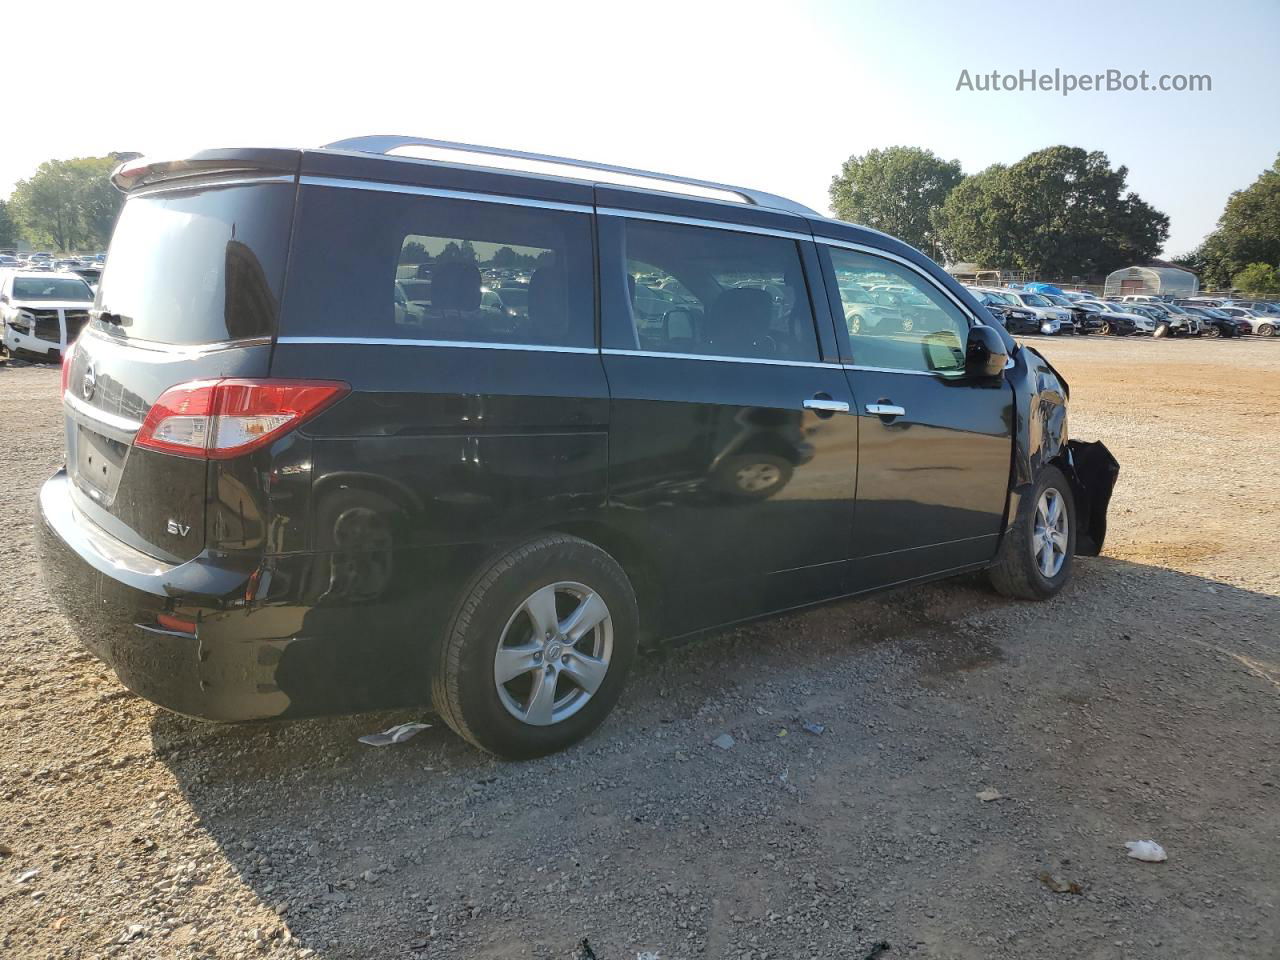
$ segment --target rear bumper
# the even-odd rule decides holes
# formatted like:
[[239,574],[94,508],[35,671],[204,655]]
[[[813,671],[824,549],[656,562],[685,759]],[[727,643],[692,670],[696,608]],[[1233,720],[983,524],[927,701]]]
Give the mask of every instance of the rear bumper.
[[[286,598],[270,604],[248,604],[245,593],[254,577],[303,583],[308,557],[292,558],[292,565],[256,566],[208,553],[174,566],[134,550],[92,524],[74,507],[67,475],[62,470],[40,488],[35,527],[44,583],[85,647],[109,665],[129,690],[167,709],[201,719],[228,721],[307,716],[404,705],[422,698],[428,688],[414,666],[393,653],[391,641],[349,631],[322,631],[325,618],[308,606]],[[196,622],[195,635],[164,628],[156,620],[162,612]]]

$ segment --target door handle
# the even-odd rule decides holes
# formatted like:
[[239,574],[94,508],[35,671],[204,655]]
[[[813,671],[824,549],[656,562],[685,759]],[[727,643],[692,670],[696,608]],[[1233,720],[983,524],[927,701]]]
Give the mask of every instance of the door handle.
[[866,409],[867,413],[877,415],[883,417],[899,417],[905,415],[906,411],[903,407],[891,404],[880,403],[866,404]]
[[847,402],[824,397],[816,396],[804,401],[803,405],[805,409],[830,413],[839,412],[849,412],[851,406]]

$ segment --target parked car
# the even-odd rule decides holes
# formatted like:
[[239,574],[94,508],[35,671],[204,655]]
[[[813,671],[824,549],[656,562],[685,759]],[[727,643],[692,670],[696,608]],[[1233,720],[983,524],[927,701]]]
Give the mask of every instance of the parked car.
[[0,329],[3,333],[3,344],[11,355],[24,355],[57,360],[75,339],[87,321],[94,294],[83,280],[73,274],[19,270],[0,273]]
[[1096,307],[1100,313],[1103,325],[1099,332],[1105,335],[1153,334],[1158,324],[1150,317],[1124,309],[1124,305],[1100,300],[1079,301],[1079,303]]
[[1230,305],[1224,305],[1216,308],[1238,321],[1242,320],[1249,324],[1253,334],[1264,337],[1271,337],[1276,335],[1277,330],[1280,326],[1280,318],[1261,313],[1253,309]]
[[1019,307],[992,292],[976,288],[968,287],[969,291],[1010,334],[1035,334],[1041,332],[1042,321],[1032,311]]
[[1045,296],[1036,293],[1013,289],[1008,289],[1004,291],[1016,304],[1033,311],[1042,321],[1049,320],[1057,320],[1059,327],[1059,331],[1063,334],[1071,334],[1075,332],[1074,318],[1071,310],[1054,305]]
[[[611,183],[618,169],[547,157],[579,176],[531,175],[462,163],[416,161],[388,151],[426,146],[437,156],[460,145],[376,136],[305,150],[217,150],[172,162],[129,161],[111,179],[125,194],[92,320],[63,363],[67,462],[39,491],[37,531],[44,578],[81,639],[134,691],[182,714],[221,720],[303,716],[433,701],[444,721],[475,745],[509,758],[547,754],[586,736],[612,710],[640,645],[862,592],[986,569],[997,590],[1025,599],[1054,596],[1071,577],[1073,555],[1100,551],[1117,464],[1103,445],[1068,440],[1068,387],[1045,358],[991,323],[975,299],[925,255],[881,233],[835,221],[774,195],[627,170],[625,189]],[[482,272],[513,252],[532,261],[525,316],[495,334],[482,307]],[[644,325],[632,298],[638,276],[673,276],[695,297],[702,321]],[[851,330],[845,306],[849,283],[905,288],[913,326]],[[397,324],[395,268],[410,247],[434,257],[420,324]]]
[[1241,332],[1235,320],[1215,309],[1184,305],[1183,309],[1194,316],[1200,321],[1205,336],[1212,338],[1228,338],[1240,336]]
[[1206,311],[1217,317],[1230,319],[1235,327],[1236,336],[1251,335],[1253,331],[1252,323],[1244,316],[1231,316],[1222,307],[1218,305],[1221,301],[1215,298],[1183,298],[1176,301],[1178,305],[1188,309],[1194,308],[1199,310]]
[[1023,306],[1022,302],[1014,295],[1014,291],[1004,288],[980,288],[976,287],[971,289],[980,291],[1011,307],[1015,308],[1026,313],[1030,312],[1037,322],[1037,329],[1025,332],[1036,332],[1046,335],[1058,335],[1062,330],[1062,322],[1056,317],[1044,317],[1037,311]]
[[[1188,336],[1201,334],[1198,321],[1178,307],[1157,301],[1141,302],[1130,301],[1125,304],[1132,310],[1143,313],[1157,321],[1157,335]],[[1166,329],[1162,333],[1159,325],[1163,325]]]
[[1041,292],[1041,295],[1053,305],[1070,311],[1074,326],[1074,331],[1078,334],[1087,334],[1100,331],[1103,325],[1097,308],[1082,306],[1080,301],[1076,301],[1069,298],[1064,294],[1056,294]]
[[1269,301],[1242,299],[1232,299],[1228,305],[1249,309],[1261,316],[1265,315],[1280,319],[1280,305]]

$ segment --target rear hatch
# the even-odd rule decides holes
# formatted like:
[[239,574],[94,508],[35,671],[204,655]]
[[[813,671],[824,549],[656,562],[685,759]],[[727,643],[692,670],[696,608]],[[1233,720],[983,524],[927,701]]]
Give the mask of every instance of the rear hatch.
[[123,208],[112,239],[92,317],[64,370],[67,464],[77,505],[93,522],[136,549],[167,562],[182,562],[198,555],[204,547],[210,461],[137,448],[132,441],[155,401],[169,388],[188,381],[267,376],[278,316],[296,189],[294,174],[238,171],[234,176],[180,168],[181,179],[164,178],[164,169],[149,168],[151,182],[132,191]]

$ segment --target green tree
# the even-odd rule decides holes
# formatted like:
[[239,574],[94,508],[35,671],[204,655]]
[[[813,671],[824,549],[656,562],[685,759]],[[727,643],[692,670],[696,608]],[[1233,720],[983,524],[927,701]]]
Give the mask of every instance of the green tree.
[[7,203],[0,199],[0,247],[16,247],[18,240],[18,229],[10,214]]
[[79,186],[78,204],[83,232],[81,249],[85,251],[106,250],[118,216],[124,200],[123,196],[109,180],[110,174],[117,164],[115,156],[96,158],[83,158],[70,161]]
[[1014,267],[1051,277],[1100,275],[1127,264],[1146,262],[1157,254],[1168,235],[1169,219],[1127,188],[1127,167],[1111,168],[1105,153],[1064,146],[1057,146],[1034,152],[1008,167],[995,166],[961,184],[950,195],[937,216],[939,239],[950,260],[976,261],[990,267]]
[[1232,286],[1248,296],[1262,298],[1268,298],[1280,295],[1280,270],[1265,263],[1254,263],[1245,267],[1233,277]]
[[32,177],[18,182],[9,202],[11,213],[27,240],[36,245],[51,245],[62,251],[100,249],[106,246],[123,200],[107,178],[116,161],[110,156],[45,161]]
[[840,173],[832,179],[829,190],[832,205],[837,217],[889,233],[935,257],[940,254],[934,231],[934,218],[947,196],[964,177],[959,162],[942,160],[931,151],[919,148],[895,146],[849,157],[842,165]]
[[1216,228],[1187,258],[1201,276],[1202,284],[1207,288],[1224,287],[1234,282],[1235,276],[1251,264],[1280,264],[1280,154],[1271,167],[1261,173],[1249,188],[1231,193]]
[[997,164],[964,179],[949,195],[935,216],[935,228],[944,257],[951,262],[967,261],[990,267],[1012,265],[1015,259],[1011,243],[1011,209],[1001,192],[1007,166]]

